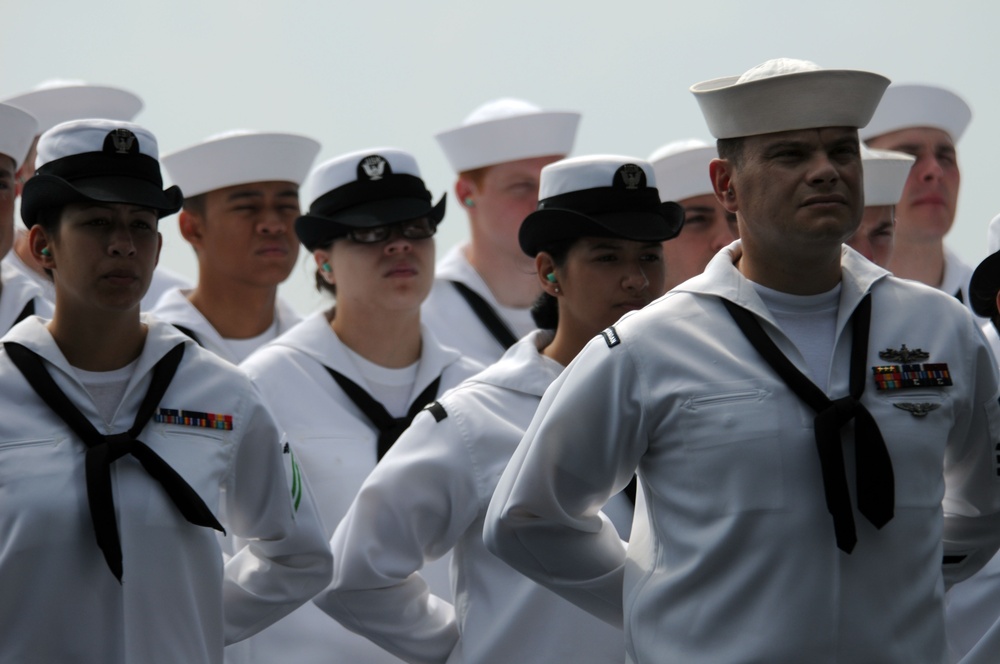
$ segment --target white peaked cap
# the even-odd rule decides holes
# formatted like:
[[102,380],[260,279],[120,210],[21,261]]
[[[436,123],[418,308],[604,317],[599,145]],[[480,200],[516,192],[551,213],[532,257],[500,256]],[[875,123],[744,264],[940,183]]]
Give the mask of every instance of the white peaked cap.
[[155,160],[159,159],[157,139],[149,130],[133,123],[106,119],[80,119],[59,124],[43,133],[37,147],[36,168],[41,168],[50,162],[80,154],[102,152],[109,133],[118,130],[126,130],[134,135],[137,140],[138,153],[148,156]]
[[709,163],[718,156],[715,146],[698,139],[687,139],[672,142],[656,150],[648,159],[655,171],[658,190],[661,201],[679,201],[689,198],[714,193],[709,170]]
[[[302,188],[301,197],[306,203],[307,208],[326,193],[359,179],[359,162],[367,156],[377,155],[386,161],[394,174],[403,174],[421,177],[416,160],[411,154],[400,149],[388,147],[380,147],[356,151],[335,157],[321,163],[313,169]],[[369,179],[377,179],[380,177],[373,175]]]
[[699,83],[689,88],[698,102],[711,134],[716,138],[733,138],[821,127],[862,127],[868,124],[889,81],[881,75],[864,71],[823,69],[809,61],[780,58],[762,63],[740,76],[729,76]]
[[871,149],[861,144],[861,152],[864,175],[864,197],[866,206],[896,205],[901,198],[905,184],[915,158],[911,155],[896,151]]
[[319,142],[297,134],[234,130],[212,136],[198,144],[164,155],[162,164],[174,183],[180,187],[187,198],[230,186],[267,181],[284,181],[302,185],[320,148]]
[[453,169],[458,173],[500,163],[545,156],[566,156],[572,151],[580,118],[579,112],[546,111],[528,102],[516,99],[504,98],[486,103],[473,111],[459,127],[441,132],[435,136]]
[[102,85],[92,85],[73,80],[52,80],[41,84],[31,91],[5,99],[0,102],[16,106],[34,115],[39,125],[38,133],[44,132],[58,124],[77,119],[95,118],[126,121],[131,121],[143,109],[143,100],[135,94],[122,88]]
[[35,117],[26,111],[14,106],[0,103],[0,153],[9,157],[15,162],[15,170],[21,167],[25,160],[35,137],[39,132],[38,123]]
[[589,155],[579,157],[564,159],[545,166],[541,171],[539,196],[540,200],[563,194],[597,188],[613,187],[616,173],[625,165],[631,164],[639,167],[646,174],[645,188],[653,188],[657,186],[655,173],[652,165],[643,160],[632,157],[615,155]]
[[955,143],[959,141],[971,120],[972,114],[971,108],[960,96],[942,87],[920,84],[893,84],[887,89],[870,123],[860,134],[863,141],[892,132],[909,128],[928,127],[945,131]]

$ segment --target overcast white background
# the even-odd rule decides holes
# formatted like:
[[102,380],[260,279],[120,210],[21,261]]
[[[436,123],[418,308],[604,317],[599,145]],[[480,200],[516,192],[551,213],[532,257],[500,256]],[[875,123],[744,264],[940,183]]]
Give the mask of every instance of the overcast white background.
[[[415,154],[434,197],[452,188],[454,177],[432,134],[458,124],[476,105],[493,98],[514,95],[551,109],[580,110],[583,114],[575,154],[614,153],[645,157],[665,142],[688,137],[710,138],[688,86],[701,80],[739,73],[773,56],[810,59],[825,67],[869,69],[899,82],[931,82],[949,87],[964,96],[973,108],[973,122],[959,145],[962,185],[957,222],[947,242],[971,264],[986,256],[986,224],[1000,209],[995,151],[1000,142],[999,4],[985,1],[944,3],[926,0],[814,3],[786,0],[734,2],[515,0],[488,3],[471,1],[215,0],[29,0],[0,0],[0,98],[20,93],[50,78],[72,78],[130,88],[146,101],[137,121],[156,132],[163,153],[189,145],[211,134],[234,128],[293,131],[317,138],[323,145],[319,160],[364,147],[398,146]],[[280,292],[304,314],[321,302],[312,287],[312,262],[303,253],[298,267]],[[163,220],[164,264],[195,279],[193,250],[177,235],[174,217]],[[439,255],[467,235],[465,216],[449,195],[449,211],[437,237]]]

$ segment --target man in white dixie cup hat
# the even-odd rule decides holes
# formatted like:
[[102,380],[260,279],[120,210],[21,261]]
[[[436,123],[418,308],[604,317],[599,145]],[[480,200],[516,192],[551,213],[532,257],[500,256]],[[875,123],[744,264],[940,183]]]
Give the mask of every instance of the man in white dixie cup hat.
[[863,143],[860,147],[864,174],[864,212],[858,229],[845,243],[879,266],[886,268],[893,252],[896,223],[895,207],[900,198],[911,167],[916,158],[905,153],[867,148]]
[[972,269],[944,245],[944,238],[954,223],[959,193],[960,177],[956,146],[971,120],[971,109],[960,96],[942,87],[922,84],[894,84],[888,88],[871,121],[859,134],[869,147],[900,151],[913,155],[916,159],[896,210],[897,224],[894,253],[888,267],[897,277],[916,280],[940,289],[968,304],[968,284]]
[[[743,75],[711,80],[692,87],[720,152],[710,169],[716,195],[737,217],[741,239],[720,252],[702,273],[641,310],[627,315],[586,347],[548,391],[493,496],[484,531],[488,547],[520,571],[624,629],[629,662],[905,663],[945,661],[942,589],[979,569],[1000,545],[1000,482],[994,457],[999,406],[996,368],[974,320],[955,298],[890,275],[842,244],[861,220],[863,190],[857,128],[867,124],[889,80],[870,72],[822,69],[810,62],[783,59],[768,61]],[[641,493],[627,553],[597,509],[638,471]]]
[[298,257],[298,242],[292,225],[300,213],[299,190],[320,148],[318,141],[300,135],[237,130],[213,136],[198,144],[163,156],[164,168],[186,196],[178,221],[182,236],[194,247],[199,267],[198,284],[191,290],[174,289],[165,293],[153,310],[158,317],[174,324],[209,349],[230,362],[239,363],[255,349],[283,333],[300,320],[291,307],[277,297],[278,286],[289,277]]
[[663,244],[667,290],[702,272],[712,257],[722,248],[737,238],[736,216],[727,211],[715,197],[709,173],[709,163],[718,156],[715,147],[697,139],[670,142],[657,150],[648,158],[655,171],[661,200],[678,202],[685,209],[685,223],[679,235]]
[[[143,109],[143,101],[135,94],[119,87],[89,84],[82,81],[55,79],[40,84],[30,91],[16,95],[0,101],[25,110],[38,120],[38,129],[29,153],[18,173],[18,193],[35,172],[36,146],[39,135],[58,124],[72,120],[90,118],[130,121]],[[54,303],[54,290],[50,279],[31,257],[25,229],[19,228],[16,234],[12,251],[4,257],[3,263],[16,269],[40,287],[46,300]],[[140,305],[143,311],[150,309],[162,293],[173,287],[186,287],[191,284],[184,277],[158,265],[149,288]]]
[[[18,187],[16,180],[37,133],[38,122],[31,114],[16,107],[0,103],[0,256],[6,256],[14,241],[14,219],[16,194]],[[34,281],[4,260],[0,265],[0,334],[4,333],[21,320],[33,314],[51,317],[51,303],[43,297],[43,291]]]
[[469,216],[470,241],[454,248],[437,263],[435,287],[424,305],[423,320],[443,343],[486,365],[495,361],[519,338],[535,328],[529,309],[540,293],[532,265],[518,247],[517,235],[521,222],[537,206],[540,169],[571,152],[581,114],[573,112],[546,111],[522,100],[506,98],[491,101],[475,109],[460,126],[435,135],[458,179],[455,185],[456,198]]

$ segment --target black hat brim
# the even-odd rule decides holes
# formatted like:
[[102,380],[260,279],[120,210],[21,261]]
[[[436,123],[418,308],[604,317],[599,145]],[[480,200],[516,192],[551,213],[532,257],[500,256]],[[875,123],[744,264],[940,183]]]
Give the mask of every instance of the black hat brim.
[[574,210],[562,208],[548,208],[537,210],[526,217],[519,230],[519,242],[522,249],[528,256],[535,256],[546,247],[559,242],[574,240],[583,237],[610,237],[647,242],[659,242],[675,238],[684,224],[684,212],[681,206],[673,202],[665,202],[647,211],[612,211],[596,214],[585,214]]
[[969,288],[970,304],[976,314],[983,317],[992,318],[998,315],[996,300],[997,293],[1000,289],[1000,252],[995,252],[983,260],[976,268],[970,280]]
[[61,208],[69,204],[92,202],[133,205],[151,209],[157,212],[158,219],[177,212],[183,204],[183,194],[176,185],[164,190],[148,180],[123,176],[104,176],[76,179],[71,182],[55,175],[37,174],[25,183],[22,194],[21,217],[28,229],[36,224],[39,211],[48,208]]
[[443,194],[436,205],[432,206],[429,200],[407,197],[396,197],[369,201],[326,215],[310,212],[296,219],[295,230],[300,242],[310,251],[328,246],[332,242],[353,230],[376,227],[424,217],[431,219],[436,224],[441,222],[445,214],[446,206],[446,194]]

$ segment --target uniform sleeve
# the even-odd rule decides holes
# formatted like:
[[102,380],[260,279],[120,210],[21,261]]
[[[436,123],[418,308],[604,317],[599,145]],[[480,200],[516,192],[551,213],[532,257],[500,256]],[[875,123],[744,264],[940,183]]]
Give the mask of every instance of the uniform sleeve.
[[426,411],[417,417],[368,477],[330,540],[335,559],[333,584],[313,602],[346,627],[408,662],[446,662],[459,639],[454,609],[450,603],[431,594],[419,571],[425,564],[446,554],[478,517],[481,503],[463,442],[450,417],[439,423]]
[[986,564],[1000,545],[1000,426],[1000,409],[996,363],[981,332],[970,322],[973,352],[970,359],[971,367],[967,375],[973,378],[968,412],[956,413],[957,426],[948,442],[945,459],[944,536],[944,572],[946,588],[969,577]]
[[225,492],[229,533],[245,543],[225,565],[224,592],[225,640],[227,645],[245,639],[288,614],[311,598],[328,584],[332,570],[332,556],[305,473],[294,456],[294,450],[284,441],[270,413],[259,401],[250,406]]
[[484,532],[486,547],[514,568],[615,627],[622,628],[625,549],[612,523],[599,511],[605,503],[629,483],[648,441],[642,405],[643,395],[634,363],[623,344],[610,349],[598,336],[580,354],[546,392],[532,422],[499,483],[489,507]]

